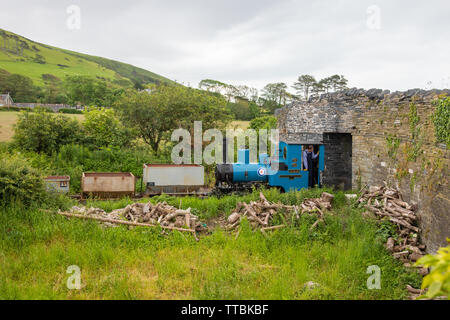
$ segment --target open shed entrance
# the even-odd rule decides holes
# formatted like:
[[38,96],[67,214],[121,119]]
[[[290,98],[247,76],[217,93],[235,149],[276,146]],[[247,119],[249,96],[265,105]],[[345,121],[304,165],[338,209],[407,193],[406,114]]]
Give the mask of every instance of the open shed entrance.
[[348,190],[352,188],[352,135],[348,133],[323,133],[323,141],[325,148],[325,167],[323,179],[324,185],[329,186],[333,186],[340,189]]

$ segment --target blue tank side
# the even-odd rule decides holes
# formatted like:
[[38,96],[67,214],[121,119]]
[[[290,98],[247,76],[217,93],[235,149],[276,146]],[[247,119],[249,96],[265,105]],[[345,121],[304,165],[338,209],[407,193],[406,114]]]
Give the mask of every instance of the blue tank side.
[[[273,161],[268,180],[271,187],[282,187],[286,192],[300,190],[308,187],[308,171],[302,171],[302,146],[299,144],[288,144],[284,142],[280,142],[279,155],[279,162],[283,162],[287,166],[287,170],[277,170],[276,161]],[[280,165],[278,169],[282,168]]]
[[233,182],[237,183],[238,182],[263,182],[267,181],[267,169],[266,165],[253,163],[252,164],[235,163],[233,166]]

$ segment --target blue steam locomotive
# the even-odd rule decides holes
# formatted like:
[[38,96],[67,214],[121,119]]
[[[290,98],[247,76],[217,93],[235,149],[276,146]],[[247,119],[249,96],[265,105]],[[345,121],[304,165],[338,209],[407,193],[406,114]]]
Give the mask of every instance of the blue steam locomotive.
[[[276,187],[285,192],[303,189],[308,187],[309,172],[303,170],[302,157],[303,149],[303,145],[299,144],[291,144],[281,141],[279,147],[276,157],[270,158],[268,154],[260,154],[258,163],[250,163],[249,158],[249,149],[244,149],[238,150],[238,159],[237,163],[226,164],[217,164],[215,173],[216,181],[216,188],[222,191],[235,191],[249,189],[253,186],[258,185],[266,185],[270,187]],[[313,170],[314,178],[320,188],[324,169],[324,145],[319,145],[314,148],[320,153],[317,160],[314,164]]]

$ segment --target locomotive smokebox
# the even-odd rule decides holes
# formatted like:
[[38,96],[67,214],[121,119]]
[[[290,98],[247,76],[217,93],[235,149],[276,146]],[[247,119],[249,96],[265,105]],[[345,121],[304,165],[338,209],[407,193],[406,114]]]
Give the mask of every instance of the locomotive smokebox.
[[231,164],[217,164],[216,167],[215,173],[216,185],[222,182],[225,182],[229,184],[233,182],[233,165]]

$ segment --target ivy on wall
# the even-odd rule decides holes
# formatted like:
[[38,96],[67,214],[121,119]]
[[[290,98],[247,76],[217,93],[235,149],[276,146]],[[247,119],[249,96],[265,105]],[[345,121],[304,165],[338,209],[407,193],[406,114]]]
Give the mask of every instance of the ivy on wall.
[[436,109],[432,116],[432,120],[435,128],[435,134],[438,142],[447,144],[447,149],[450,144],[450,97],[438,99],[436,103]]
[[408,144],[407,149],[407,157],[409,161],[415,162],[419,156],[423,153],[422,147],[423,143],[423,139],[422,135],[421,126],[419,125],[420,119],[417,112],[417,106],[413,101],[410,105],[408,118],[409,122],[411,137],[411,144]]

